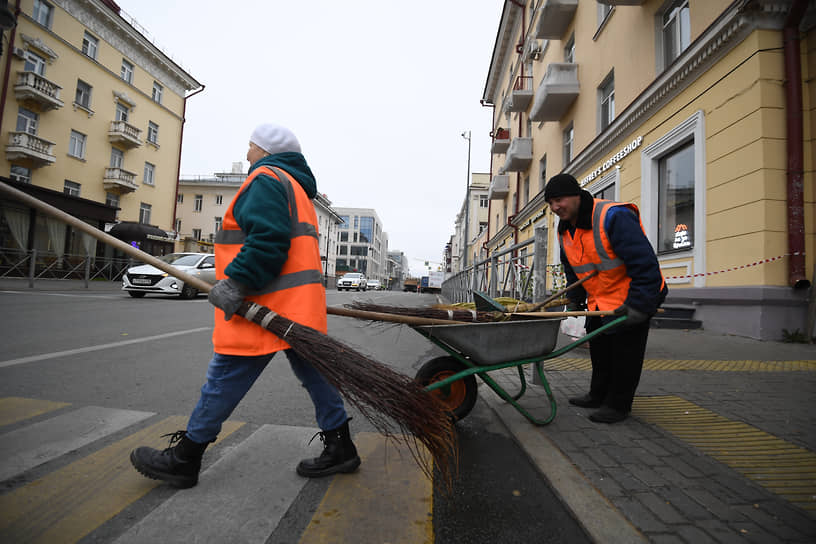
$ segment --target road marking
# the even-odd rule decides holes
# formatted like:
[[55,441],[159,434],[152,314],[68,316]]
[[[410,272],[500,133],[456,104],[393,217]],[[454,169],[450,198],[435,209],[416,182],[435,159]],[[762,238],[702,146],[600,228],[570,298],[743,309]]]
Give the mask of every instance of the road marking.
[[[777,372],[816,371],[816,360],[769,361],[747,360],[676,360],[644,359],[643,370],[654,371],[708,371],[753,372]],[[545,371],[558,371],[591,370],[591,359],[558,357],[540,362]]]
[[94,406],[86,406],[70,412],[0,435],[0,481],[4,480],[84,446],[105,436],[151,417],[154,413],[106,408]]
[[125,340],[118,342],[97,345],[31,356],[8,360],[4,361],[0,361],[0,368],[40,361],[79,354],[102,350],[116,348],[127,345],[148,342],[183,335],[205,331],[210,331],[213,327],[200,327],[192,329],[161,334],[142,338]]
[[[56,542],[76,542],[107,521],[161,483],[144,477],[129,464],[129,453],[133,448],[144,445],[159,448],[167,447],[167,439],[160,436],[184,428],[187,416],[173,416],[135,433],[44,477],[0,497],[0,542],[38,542],[52,544]],[[222,428],[219,441],[244,425],[240,422],[227,421]]]
[[316,544],[344,542],[359,542],[363,534],[367,542],[400,543],[413,544],[433,542],[433,484],[419,468],[407,447],[376,433],[359,433],[354,440],[363,463],[357,473],[335,476],[318,508],[301,537],[300,544]]
[[239,542],[243,544],[265,543],[308,480],[295,474],[295,466],[300,459],[308,454],[307,445],[318,429],[314,428],[272,425],[264,425],[201,474],[199,483],[196,487],[175,494],[117,539],[114,544],[139,544],[147,542]]
[[0,290],[0,294],[15,294],[30,295],[49,296],[68,297],[91,298],[118,299],[122,299],[122,296],[106,295],[76,294],[54,293],[39,291],[32,292],[5,290]]
[[0,426],[8,425],[71,405],[67,403],[17,397],[8,397],[0,399]]

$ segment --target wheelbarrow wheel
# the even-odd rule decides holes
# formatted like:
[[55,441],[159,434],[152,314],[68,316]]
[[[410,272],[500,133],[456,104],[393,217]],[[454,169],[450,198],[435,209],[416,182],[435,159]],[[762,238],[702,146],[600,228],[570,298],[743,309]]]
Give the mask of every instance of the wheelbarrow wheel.
[[[477,384],[474,375],[469,375],[454,382],[445,387],[434,390],[431,393],[441,400],[450,412],[454,420],[460,420],[467,416],[473,408],[477,399]],[[464,364],[453,357],[443,356],[428,361],[420,368],[416,375],[416,380],[424,386],[428,386],[445,379],[467,368]]]

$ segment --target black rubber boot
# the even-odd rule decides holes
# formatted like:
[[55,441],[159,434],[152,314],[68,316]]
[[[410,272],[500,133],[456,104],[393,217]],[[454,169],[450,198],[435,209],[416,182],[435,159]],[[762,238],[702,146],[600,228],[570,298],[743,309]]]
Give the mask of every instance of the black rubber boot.
[[297,467],[297,473],[302,476],[312,478],[322,477],[338,473],[350,473],[355,471],[359,466],[361,462],[351,438],[349,428],[350,417],[344,424],[337,428],[329,431],[325,431],[317,433],[324,445],[324,449],[320,456],[315,458],[302,460]]
[[190,488],[197,484],[201,464],[201,460],[208,443],[201,444],[194,442],[186,437],[186,430],[164,435],[170,437],[170,446],[162,451],[147,447],[140,447],[132,451],[130,457],[131,462],[138,472],[149,478],[164,481],[177,488]]

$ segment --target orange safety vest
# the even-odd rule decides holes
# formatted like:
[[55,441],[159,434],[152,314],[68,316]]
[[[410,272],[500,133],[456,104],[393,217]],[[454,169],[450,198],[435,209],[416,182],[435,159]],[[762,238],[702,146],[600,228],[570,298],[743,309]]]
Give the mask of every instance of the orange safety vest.
[[[292,228],[287,259],[279,275],[266,286],[250,293],[247,299],[267,307],[290,320],[326,333],[327,329],[326,301],[321,272],[321,263],[319,254],[317,216],[313,204],[299,183],[280,168],[258,167],[248,176],[231,202],[223,219],[222,228],[216,233],[215,242],[216,279],[226,279],[225,269],[238,254],[244,242],[245,235],[233,216],[233,207],[241,194],[259,174],[281,181],[287,191]],[[289,344],[277,336],[257,325],[237,315],[225,322],[223,310],[216,308],[213,338],[214,351],[219,354],[248,356],[268,354],[290,348]]]
[[[631,279],[627,274],[624,262],[615,254],[604,227],[607,211],[615,206],[624,206],[634,211],[639,218],[639,209],[633,204],[594,199],[592,218],[592,229],[576,229],[574,235],[567,230],[560,234],[561,247],[579,280],[597,270],[598,274],[582,283],[587,295],[588,308],[592,310],[611,311],[621,306],[627,298]],[[663,278],[661,289],[666,282]]]

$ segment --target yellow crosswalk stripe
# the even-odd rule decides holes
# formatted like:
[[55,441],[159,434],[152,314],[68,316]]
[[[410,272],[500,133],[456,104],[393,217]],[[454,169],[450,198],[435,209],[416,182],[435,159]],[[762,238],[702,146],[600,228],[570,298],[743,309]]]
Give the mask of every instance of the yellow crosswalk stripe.
[[368,542],[417,544],[433,542],[433,484],[419,468],[407,447],[376,433],[360,433],[354,438],[362,463],[358,472],[348,475],[344,474],[335,476],[318,508],[301,537],[300,544],[325,544],[343,542],[359,542],[362,534]]
[[[160,436],[186,427],[187,416],[173,416],[132,434],[52,473],[0,497],[0,542],[12,542],[19,544],[31,542],[53,544],[75,542],[95,529],[157,486],[159,482],[145,478],[135,471],[128,460],[131,449],[144,445],[159,448],[167,447],[167,439]],[[219,441],[241,427],[244,423],[228,421],[224,424]]]
[[17,397],[0,398],[0,426],[8,425],[14,423],[71,405],[68,403]]

